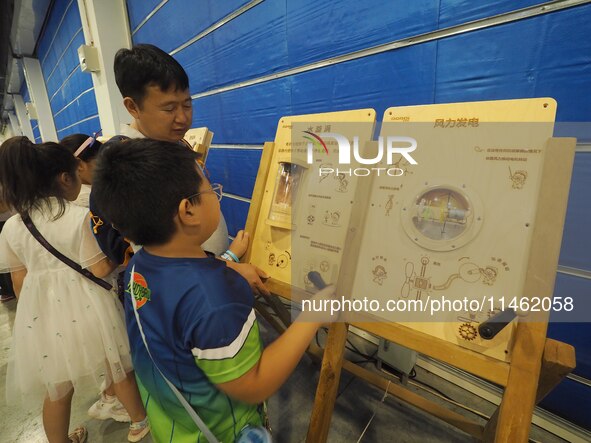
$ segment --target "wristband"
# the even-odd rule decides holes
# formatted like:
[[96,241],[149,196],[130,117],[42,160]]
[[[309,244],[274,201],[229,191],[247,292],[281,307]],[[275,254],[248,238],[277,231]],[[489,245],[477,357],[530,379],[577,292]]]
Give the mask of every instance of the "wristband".
[[222,253],[222,258],[224,255],[226,256],[233,261],[237,263],[241,262],[240,261],[238,257],[230,250],[228,249],[223,255]]

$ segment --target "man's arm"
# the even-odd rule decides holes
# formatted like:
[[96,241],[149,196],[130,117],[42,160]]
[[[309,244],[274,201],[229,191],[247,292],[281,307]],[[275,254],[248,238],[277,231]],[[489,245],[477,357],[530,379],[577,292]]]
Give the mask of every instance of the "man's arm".
[[89,199],[89,204],[91,224],[91,228],[99,246],[102,251],[108,258],[112,262],[117,265],[124,264],[131,254],[131,247],[130,243],[126,241],[119,231],[117,231],[96,206],[93,196],[91,191]]

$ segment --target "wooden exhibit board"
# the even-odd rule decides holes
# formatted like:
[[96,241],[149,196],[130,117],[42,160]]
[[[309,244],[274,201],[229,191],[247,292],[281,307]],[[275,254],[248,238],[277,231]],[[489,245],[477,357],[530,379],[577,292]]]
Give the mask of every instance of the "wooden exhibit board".
[[210,145],[214,134],[213,132],[209,131],[207,127],[191,128],[186,132],[183,138],[187,141],[194,151],[201,155],[201,159],[202,164],[205,164]]
[[[390,108],[383,118],[396,123],[381,126],[381,135],[411,133],[418,142],[418,148],[412,154],[426,170],[427,178],[415,167],[397,162],[404,172],[398,185],[384,184],[384,176],[350,183],[355,202],[348,216],[340,261],[334,259],[324,277],[334,282],[336,262],[337,294],[354,298],[359,279],[365,279],[378,286],[391,288],[386,297],[420,297],[458,285],[464,292],[474,283],[486,287],[492,281],[519,295],[551,298],[557,264],[573,160],[575,140],[571,139],[551,139],[552,125],[538,124],[553,122],[556,103],[550,99],[527,100]],[[314,409],[308,434],[308,441],[326,441],[341,370],[345,369],[477,437],[498,441],[526,441],[534,405],[574,367],[574,349],[560,343],[546,340],[547,316],[543,314],[507,327],[490,343],[456,333],[462,331],[473,334],[480,319],[467,313],[460,319],[452,319],[449,331],[438,329],[447,323],[404,323],[388,321],[388,316],[365,322],[356,317],[350,324],[506,387],[500,409],[486,428],[423,399],[416,398],[399,386],[390,386],[379,376],[342,360],[347,329],[345,324],[332,325],[329,332]],[[303,277],[308,270],[327,271],[319,262],[307,262],[301,271],[277,271],[284,268],[269,259],[275,244],[286,252],[299,228],[309,217],[310,183],[317,187],[324,175],[305,174],[316,169],[309,165],[299,178],[301,190],[291,206],[299,211],[297,223],[290,216],[268,221],[280,173],[279,146],[286,146],[288,140],[279,130],[276,142],[265,145],[247,224],[253,239],[249,260],[272,275],[269,285],[271,292],[287,298],[309,288]],[[391,239],[401,246],[399,256],[364,251],[372,248],[377,215],[386,219],[376,223],[380,228],[387,227],[388,236],[378,232],[381,246]],[[516,138],[498,134],[498,123],[524,121],[537,124],[538,130]],[[457,228],[454,237],[435,238],[436,229],[425,229],[425,239],[417,235],[425,225],[438,228],[438,223]],[[429,146],[454,153],[449,158],[428,156]],[[476,137],[478,144],[462,133],[478,127],[486,137]],[[506,254],[478,251],[482,248],[500,248],[506,236]],[[367,257],[381,259],[385,274],[375,275],[376,261],[368,261]],[[424,273],[424,256],[441,272]],[[442,188],[446,197],[445,205],[433,203]],[[406,124],[425,122],[420,134]],[[438,167],[437,175],[427,167],[431,159]],[[289,117],[295,121],[309,121],[309,116]],[[501,229],[501,235],[488,233],[487,229]],[[277,228],[284,233],[281,237],[271,233]],[[488,182],[496,192],[489,194]],[[510,210],[518,208],[517,218]],[[542,382],[537,384],[543,367]],[[471,251],[463,256],[462,249]]]
[[[351,139],[357,137],[362,145],[372,139],[375,123],[375,111],[369,109],[280,118],[265,184],[253,200],[261,199],[259,213],[251,240],[249,260],[278,281],[311,291],[313,287],[307,277],[307,271],[316,270],[322,273],[327,282],[336,282],[342,258],[342,253],[353,205],[352,196],[355,191],[355,180],[339,180],[330,175],[319,176],[319,168],[328,165],[325,159],[338,156],[330,142],[324,147],[316,147],[318,134],[337,133]],[[314,144],[314,160],[311,165],[307,161],[309,143]],[[310,246],[316,251],[312,261],[306,261]],[[333,247],[327,252],[327,242]],[[345,186],[347,192],[338,191]],[[306,258],[297,259],[306,253]]]

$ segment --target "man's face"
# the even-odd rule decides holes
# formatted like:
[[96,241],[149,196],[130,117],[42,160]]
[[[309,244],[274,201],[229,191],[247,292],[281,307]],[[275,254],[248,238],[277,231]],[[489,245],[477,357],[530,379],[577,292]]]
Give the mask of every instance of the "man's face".
[[[136,104],[134,111],[129,110],[136,121],[137,129],[147,137],[163,141],[177,142],[181,139],[190,127],[192,122],[192,101],[188,89],[183,91],[178,90],[174,90],[174,87],[166,91],[162,91],[159,86],[154,85],[146,87],[146,94],[140,107]],[[131,100],[129,97],[125,100]]]

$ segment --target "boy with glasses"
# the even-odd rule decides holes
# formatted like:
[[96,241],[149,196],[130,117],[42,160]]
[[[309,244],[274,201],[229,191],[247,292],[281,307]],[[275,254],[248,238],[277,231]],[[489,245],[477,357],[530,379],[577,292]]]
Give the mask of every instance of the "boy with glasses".
[[[104,149],[95,171],[93,193],[98,204],[105,208],[106,215],[127,239],[144,246],[130,260],[125,277],[125,311],[133,363],[152,429],[152,438],[157,442],[205,442],[205,437],[161,375],[170,381],[219,441],[234,443],[245,429],[262,425],[265,420],[262,403],[280,387],[293,370],[325,318],[308,318],[307,322],[296,321],[273,343],[263,350],[253,306],[253,293],[246,281],[223,261],[206,253],[200,246],[217,227],[220,215],[221,186],[209,183],[196,163],[195,153],[177,144],[146,139],[138,139],[110,144]],[[332,287],[317,296],[326,297],[332,295]]]

